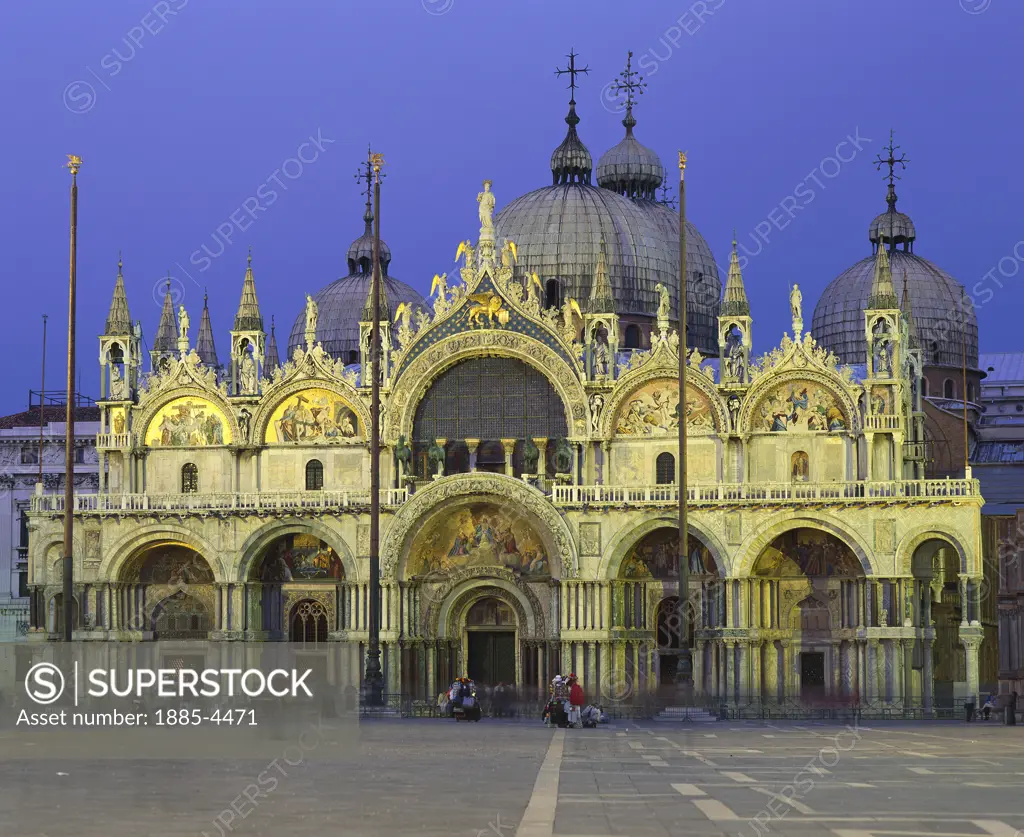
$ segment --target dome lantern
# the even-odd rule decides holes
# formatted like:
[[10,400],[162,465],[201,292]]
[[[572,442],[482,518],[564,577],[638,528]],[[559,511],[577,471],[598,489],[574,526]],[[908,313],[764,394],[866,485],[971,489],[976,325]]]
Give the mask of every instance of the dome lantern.
[[656,191],[665,179],[665,170],[657,154],[644,146],[634,137],[633,130],[637,123],[633,113],[635,101],[634,94],[642,94],[647,86],[642,77],[631,69],[632,52],[628,52],[626,68],[612,85],[612,89],[620,93],[625,92],[625,116],[622,123],[626,130],[626,134],[622,141],[602,155],[597,166],[597,177],[598,185],[629,198],[637,198],[652,201],[656,201]]
[[592,171],[592,156],[579,137],[576,128],[580,121],[575,109],[576,104],[574,96],[576,74],[589,73],[589,68],[576,68],[575,63],[576,54],[570,50],[568,68],[555,70],[556,75],[570,74],[570,87],[571,92],[568,115],[564,118],[568,128],[565,138],[552,154],[550,164],[554,186],[576,183],[590,184]]

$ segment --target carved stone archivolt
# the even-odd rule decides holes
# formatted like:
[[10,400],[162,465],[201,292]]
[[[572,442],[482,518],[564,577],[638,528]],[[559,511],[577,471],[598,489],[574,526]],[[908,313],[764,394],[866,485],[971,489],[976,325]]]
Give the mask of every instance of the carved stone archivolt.
[[[230,440],[239,439],[239,431],[236,416],[221,389],[195,385],[194,381],[191,385],[168,385],[157,391],[151,391],[150,396],[141,398],[136,415],[133,419],[133,426],[139,430],[136,439],[136,445],[144,445],[150,424],[164,406],[174,401],[191,398],[201,399],[213,403],[221,414],[220,418],[226,419],[230,427],[225,436]],[[176,369],[181,370],[186,369],[186,362],[181,362]],[[169,375],[174,379],[176,372],[172,371]]]
[[576,547],[566,522],[543,493],[519,480],[504,475],[475,472],[442,478],[415,493],[399,510],[384,537],[381,550],[381,573],[384,580],[396,580],[414,539],[426,518],[440,510],[444,513],[461,501],[490,500],[524,513],[537,523],[535,530],[544,539],[553,568],[559,565],[562,578],[576,578],[579,573]]
[[515,611],[520,638],[544,638],[546,634],[546,622],[541,604],[534,592],[510,571],[498,568],[465,569],[452,574],[433,594],[423,616],[427,636],[452,638],[460,636],[466,622],[466,615],[473,604],[484,598],[495,598],[509,605]]
[[493,356],[515,358],[538,370],[551,382],[566,408],[567,426],[575,438],[587,437],[587,397],[578,373],[555,351],[543,343],[524,334],[497,330],[456,333],[440,341],[414,359],[395,382],[386,419],[385,438],[393,443],[401,435],[411,438],[416,409],[432,383],[445,371],[461,361],[476,357]]
[[750,432],[762,429],[754,426],[757,420],[756,409],[771,393],[791,384],[805,382],[818,385],[832,395],[845,420],[845,431],[858,431],[860,426],[860,418],[856,403],[858,387],[853,383],[851,367],[838,367],[835,356],[818,346],[811,335],[807,333],[802,340],[794,341],[785,335],[780,346],[751,364],[751,375],[753,382],[744,399],[738,417],[739,432]]
[[[678,356],[673,352],[664,350],[658,352],[658,358],[671,362],[647,363],[628,372],[620,378],[605,404],[599,434],[601,439],[612,439],[616,434],[616,423],[622,406],[637,392],[648,384],[663,381],[678,388]],[[726,432],[729,425],[724,404],[716,389],[714,382],[701,372],[694,370],[687,377],[688,388],[698,392],[709,402],[715,431],[719,433]]]
[[339,446],[362,444],[364,440],[362,431],[368,432],[372,424],[369,410],[354,386],[345,380],[334,377],[315,377],[310,374],[313,365],[311,360],[310,363],[301,365],[281,383],[268,386],[262,399],[251,420],[251,438],[255,444],[260,444],[266,437],[269,422],[276,409],[287,399],[304,391],[312,389],[326,390],[344,400],[351,408],[358,419],[360,432],[355,437],[338,439]]

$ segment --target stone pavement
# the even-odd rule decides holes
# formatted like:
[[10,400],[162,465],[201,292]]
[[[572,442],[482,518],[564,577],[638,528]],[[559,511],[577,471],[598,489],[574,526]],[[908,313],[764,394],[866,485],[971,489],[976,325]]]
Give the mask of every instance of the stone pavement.
[[1024,730],[991,724],[935,723],[874,723],[857,728],[819,723],[723,723],[691,725],[623,722],[596,730],[550,731],[535,723],[486,720],[476,725],[434,720],[384,720],[361,723],[358,733],[305,751],[283,740],[279,757],[226,761],[143,758],[30,758],[17,738],[0,737],[0,836],[5,837],[161,837],[241,835],[344,835],[350,837],[411,834],[480,837],[661,837],[665,835],[761,835],[850,837],[934,835],[941,837],[1024,837]]

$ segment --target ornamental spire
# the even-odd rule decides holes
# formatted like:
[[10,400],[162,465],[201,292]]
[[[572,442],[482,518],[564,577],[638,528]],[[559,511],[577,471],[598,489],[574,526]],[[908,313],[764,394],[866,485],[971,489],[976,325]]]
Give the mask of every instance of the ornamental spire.
[[171,277],[168,273],[164,300],[160,319],[152,350],[157,353],[173,353],[177,351],[178,330],[171,291]]
[[208,295],[204,290],[204,304],[196,344],[196,352],[204,365],[213,369],[217,369],[219,365],[214,342],[214,338],[208,306]]
[[734,233],[727,280],[720,312],[721,316],[750,316],[750,305],[746,294],[737,252],[737,241]]
[[605,239],[602,237],[600,241],[599,257],[588,305],[588,314],[607,314],[616,312],[616,308],[607,268],[606,247]]
[[892,280],[890,264],[885,246],[879,246],[876,257],[874,277],[868,301],[868,310],[890,310],[898,308],[898,301]]
[[274,317],[272,314],[271,328],[266,353],[265,372],[267,376],[272,375],[275,370],[280,367],[279,353],[276,341]]
[[105,326],[105,336],[127,336],[132,334],[131,320],[124,285],[121,255],[119,251],[118,270],[113,295]]
[[234,331],[263,331],[263,323],[257,299],[254,278],[252,268],[252,255],[250,246],[247,261],[247,265],[240,302],[234,322]]

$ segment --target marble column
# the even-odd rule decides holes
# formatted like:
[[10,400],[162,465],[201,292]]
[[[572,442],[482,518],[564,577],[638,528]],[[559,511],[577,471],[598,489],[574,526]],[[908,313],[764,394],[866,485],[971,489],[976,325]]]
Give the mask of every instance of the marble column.
[[611,441],[601,441],[602,457],[600,473],[601,478],[599,482],[603,485],[612,485],[611,456]]
[[694,644],[694,653],[692,667],[692,672],[695,694],[701,694],[705,692],[705,651],[706,643],[702,640],[696,640]]
[[914,640],[910,639],[903,639],[901,642],[903,653],[903,697],[905,706],[915,699],[913,687],[913,654]]
[[981,642],[981,637],[972,636],[968,637],[961,636],[961,641],[965,647],[966,657],[967,697],[975,701],[977,708],[980,685],[979,680],[979,649]]
[[509,476],[513,476],[513,461],[512,461],[516,439],[502,439],[501,443],[503,447],[505,455],[505,473]]
[[596,696],[597,692],[597,643],[593,641],[586,642],[586,660],[584,685],[587,695]]
[[477,469],[477,452],[481,439],[477,438],[468,438],[464,440],[469,453],[469,470],[474,473]]
[[933,643],[929,640],[924,640],[922,649],[923,657],[923,670],[922,674],[923,684],[923,700],[924,710],[926,715],[931,715],[933,708],[934,692],[933,669]]
[[736,674],[735,651],[736,641],[728,638],[725,642],[726,666],[726,696],[729,703],[735,702],[736,698]]
[[539,451],[538,468],[538,475],[543,478],[547,476],[547,452],[548,438],[534,438],[533,440]]
[[780,673],[780,680],[783,701],[794,696],[792,672],[794,664],[794,650],[791,641],[787,640],[782,640],[782,670]]
[[774,641],[770,641],[765,644],[765,659],[764,663],[765,667],[766,697],[773,702],[779,700],[779,672],[778,649]]
[[[604,641],[599,643],[599,682],[607,688],[614,681],[612,680],[611,643]],[[602,690],[601,699],[605,698]]]

